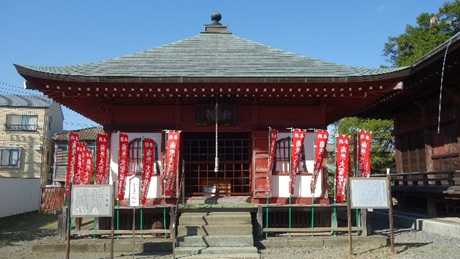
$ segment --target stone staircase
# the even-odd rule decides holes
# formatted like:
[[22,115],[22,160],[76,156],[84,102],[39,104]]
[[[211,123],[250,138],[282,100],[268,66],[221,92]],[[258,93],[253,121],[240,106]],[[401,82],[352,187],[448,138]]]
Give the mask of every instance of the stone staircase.
[[185,212],[180,216],[178,227],[177,239],[176,258],[191,258],[196,259],[201,258],[203,259],[214,258],[257,259],[261,258],[257,249],[254,245],[251,217],[250,212]]

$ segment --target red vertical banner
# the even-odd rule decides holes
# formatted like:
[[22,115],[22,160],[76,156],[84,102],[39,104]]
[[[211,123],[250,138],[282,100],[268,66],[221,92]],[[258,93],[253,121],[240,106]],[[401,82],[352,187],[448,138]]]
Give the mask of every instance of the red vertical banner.
[[97,135],[96,144],[96,183],[99,184],[104,184],[108,183],[108,135],[104,133]]
[[278,133],[278,130],[270,128],[269,137],[269,147],[268,166],[267,179],[265,188],[266,192],[271,190],[271,181],[273,169],[276,157],[276,145]]
[[350,150],[350,137],[346,135],[339,135],[336,139],[336,202],[340,203],[346,201],[346,186],[348,179],[349,172]]
[[119,143],[118,164],[118,190],[117,194],[118,200],[123,200],[124,198],[126,179],[128,172],[129,150],[128,134],[124,133],[120,133],[119,136]]
[[290,168],[290,195],[294,195],[295,188],[296,184],[296,177],[298,169],[300,159],[301,151],[303,147],[304,140],[305,134],[304,130],[300,129],[292,129],[291,149]]
[[328,138],[328,131],[326,130],[320,129],[316,131],[315,150],[315,158],[313,176],[312,174],[311,191],[313,197],[314,193],[314,192],[316,188],[317,179],[319,175],[323,168],[323,162],[325,159],[327,154],[326,149]]
[[146,138],[143,142],[143,169],[141,185],[141,204],[144,206],[147,200],[147,195],[149,188],[151,178],[153,175],[154,170],[155,152],[154,147],[155,149],[155,143],[153,139]]
[[67,163],[65,181],[65,190],[66,196],[68,196],[70,192],[70,184],[72,180],[73,176],[75,172],[75,156],[77,148],[77,145],[79,141],[79,137],[78,133],[70,132],[68,138],[68,152]]
[[358,149],[359,155],[359,168],[362,177],[370,177],[371,171],[371,161],[372,139],[372,134],[370,131],[360,130],[359,135]]
[[166,196],[173,196],[175,192],[177,172],[179,159],[180,147],[180,131],[169,130],[165,133],[167,134],[166,144],[165,165],[164,174],[162,178],[163,180],[163,194]]
[[75,169],[73,179],[73,184],[81,184],[81,175],[83,172],[83,166],[84,150],[85,144],[78,141],[75,154]]
[[93,163],[92,153],[91,150],[86,146],[84,146],[83,155],[82,153],[83,159],[83,168],[81,176],[80,175],[81,180],[81,184],[89,184],[92,182],[93,176],[93,170],[94,172]]

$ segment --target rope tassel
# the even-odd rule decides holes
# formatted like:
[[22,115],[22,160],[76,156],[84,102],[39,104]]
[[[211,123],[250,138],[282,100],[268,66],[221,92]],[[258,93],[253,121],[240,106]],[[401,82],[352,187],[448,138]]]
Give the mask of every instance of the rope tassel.
[[215,160],[214,171],[216,174],[219,170],[219,165],[218,148],[218,104],[216,100],[215,107]]

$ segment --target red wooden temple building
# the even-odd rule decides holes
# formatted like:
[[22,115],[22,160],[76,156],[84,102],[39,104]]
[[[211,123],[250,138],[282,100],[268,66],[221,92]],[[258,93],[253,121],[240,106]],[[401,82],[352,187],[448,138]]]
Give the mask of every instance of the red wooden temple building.
[[[164,130],[181,130],[180,168],[183,168],[184,195],[188,197],[203,195],[209,186],[217,186],[220,193],[236,196],[250,196],[252,203],[266,203],[266,198],[270,196],[270,202],[285,203],[289,195],[289,170],[290,136],[288,128],[321,129],[343,117],[352,115],[364,110],[379,99],[400,89],[410,69],[366,69],[336,64],[293,54],[238,37],[220,22],[220,15],[213,15],[211,24],[205,25],[204,30],[197,35],[153,49],[96,63],[65,66],[40,66],[16,65],[17,70],[26,80],[28,88],[37,90],[102,125],[111,136],[111,176],[116,178],[118,171],[118,138],[120,131],[129,135],[129,169],[132,176],[142,172],[141,157],[141,142],[143,138],[153,138],[156,144],[157,166],[149,188],[148,198],[154,203],[164,197],[159,178],[161,154],[164,149]],[[309,186],[312,172],[314,143],[307,133],[297,176],[294,197],[295,203],[310,203],[312,196],[316,198],[316,202],[329,203],[325,173],[321,174],[313,196]],[[267,168],[269,153],[269,127],[279,131],[276,147],[276,158],[271,169]],[[218,171],[214,163],[218,156]]]

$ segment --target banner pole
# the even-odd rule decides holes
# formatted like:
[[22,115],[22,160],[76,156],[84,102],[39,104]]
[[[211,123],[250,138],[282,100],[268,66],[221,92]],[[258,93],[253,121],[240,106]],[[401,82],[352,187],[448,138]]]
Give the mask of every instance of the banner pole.
[[141,207],[140,210],[140,223],[141,237],[143,240],[143,233],[142,233],[144,221],[143,220],[143,207]]
[[[355,140],[355,170],[354,174],[356,177],[360,177],[359,168],[359,154],[360,150],[359,139],[359,129],[356,133],[355,138],[356,142]],[[361,216],[360,209],[355,209],[355,214],[356,226],[359,227],[361,226]]]
[[114,257],[114,225],[115,203],[115,184],[112,179],[112,208],[111,227],[111,233],[110,252],[110,258],[113,259]]
[[66,259],[70,259],[70,248],[71,230],[71,199],[72,185],[69,181],[69,190],[68,205],[66,209],[67,220],[66,225],[67,223],[66,244]]
[[163,207],[163,227],[164,231],[165,235],[164,233],[164,237],[165,239],[167,235],[166,232],[166,207]]
[[393,210],[393,206],[391,188],[391,180],[390,171],[391,170],[387,169],[387,182],[388,192],[389,210],[389,214],[388,212],[389,218],[390,246],[390,251],[391,255],[395,255],[394,238],[394,225]]
[[288,199],[289,203],[288,212],[288,226],[289,230],[291,229],[292,225],[291,216],[292,216],[291,212],[292,214],[291,201],[291,194]]
[[134,255],[135,251],[135,244],[136,230],[135,232],[136,226],[135,227],[136,223],[136,209],[134,206],[132,212],[133,212],[132,221],[133,221],[132,224],[132,236],[133,234],[132,241],[132,252]]
[[311,221],[310,226],[313,231],[314,226],[315,216],[314,200],[313,194],[312,196],[311,211]]
[[[266,228],[269,228],[269,205],[268,207],[269,203],[269,199],[268,196],[269,196],[267,192],[266,197],[266,214],[265,219],[266,217],[266,222],[265,224]],[[267,240],[268,233],[269,232],[265,232],[265,237]]]
[[116,230],[119,230],[120,228],[120,214],[119,201],[117,200],[115,205],[116,213]]

